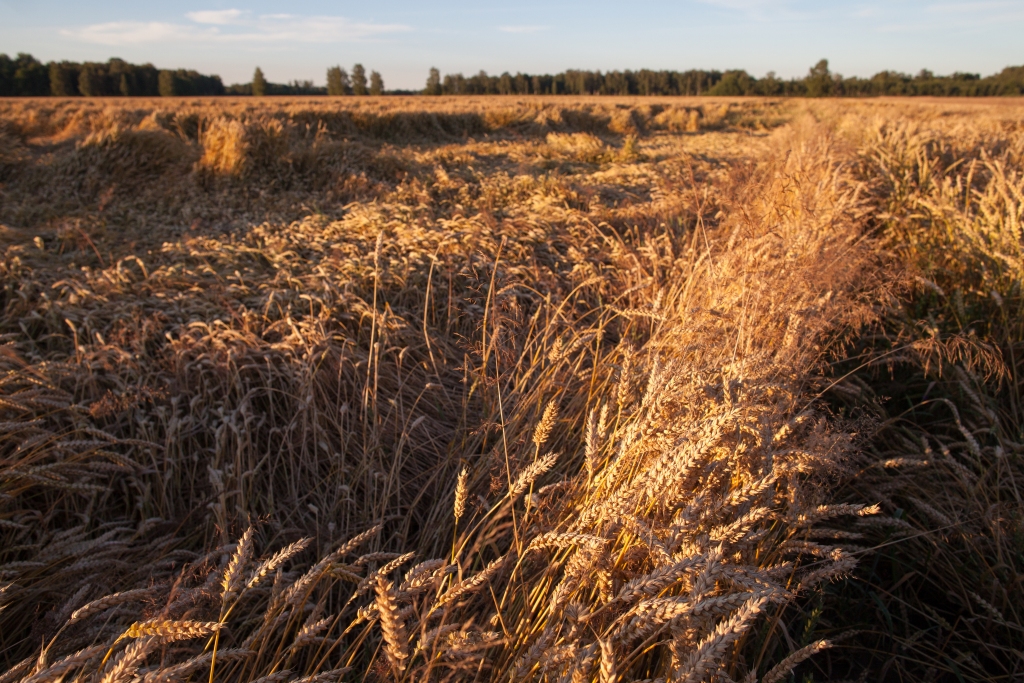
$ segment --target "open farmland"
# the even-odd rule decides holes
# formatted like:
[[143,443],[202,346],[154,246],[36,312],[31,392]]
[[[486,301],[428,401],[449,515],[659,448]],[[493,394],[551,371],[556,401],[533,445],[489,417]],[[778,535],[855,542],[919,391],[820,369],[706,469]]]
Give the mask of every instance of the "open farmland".
[[0,102],[0,672],[0,681],[558,681],[1019,680],[1024,674],[1024,446],[1021,377],[1024,334],[1024,101],[459,98],[8,100]]

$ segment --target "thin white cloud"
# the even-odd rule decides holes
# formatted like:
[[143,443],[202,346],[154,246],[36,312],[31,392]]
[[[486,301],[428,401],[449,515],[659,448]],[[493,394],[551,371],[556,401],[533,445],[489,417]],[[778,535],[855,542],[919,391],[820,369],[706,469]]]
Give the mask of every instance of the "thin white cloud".
[[384,24],[354,21],[341,16],[301,16],[281,14],[260,16],[252,20],[239,10],[192,12],[186,15],[193,23],[120,21],[61,29],[61,35],[84,42],[113,46],[166,42],[183,43],[193,42],[242,44],[247,43],[275,43],[304,42],[325,43],[356,40],[391,34],[412,31],[411,27],[400,24]]
[[927,9],[932,12],[949,13],[983,12],[987,11],[1009,9],[1021,9],[1022,5],[1021,1],[995,0],[986,1],[945,3],[940,3],[929,5]]
[[190,12],[184,15],[194,22],[202,24],[227,25],[238,23],[244,15],[243,11],[236,9],[229,9],[227,10],[209,10]]
[[550,29],[550,26],[542,25],[507,25],[505,26],[499,26],[498,30],[502,32],[514,34],[524,34],[535,33],[545,31]]
[[[83,42],[114,46],[169,42],[177,42],[190,39],[200,39],[200,32],[187,33],[182,26],[164,22],[145,22],[123,21],[97,24],[71,29],[62,29],[61,33],[70,38],[74,38]],[[208,31],[205,34],[206,38],[212,38],[216,36]]]
[[927,6],[926,12],[900,21],[896,20],[879,25],[876,30],[885,33],[916,33],[932,31],[967,30],[983,29],[995,25],[1004,24],[1015,24],[1024,21],[1024,3],[1019,0],[985,0],[980,1],[935,3]]

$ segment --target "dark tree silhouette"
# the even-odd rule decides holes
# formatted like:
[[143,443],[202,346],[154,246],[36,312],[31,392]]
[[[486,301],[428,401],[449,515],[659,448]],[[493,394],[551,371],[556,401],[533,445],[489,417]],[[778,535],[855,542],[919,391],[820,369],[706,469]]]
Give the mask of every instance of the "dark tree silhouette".
[[267,83],[260,67],[256,67],[253,77],[252,84],[252,95],[258,97],[267,95]]
[[221,95],[225,94],[225,89],[219,76],[206,76],[191,70],[160,70],[158,77],[158,90],[160,96],[198,96]]
[[101,75],[98,71],[95,64],[89,63],[84,63],[79,73],[78,84],[78,89],[81,95],[88,97],[96,97],[104,94],[102,86]]
[[362,64],[357,63],[353,66],[352,75],[352,91],[354,95],[368,95],[366,72]]
[[434,96],[442,94],[441,81],[439,69],[431,67],[426,83],[426,86],[424,90],[424,94]]
[[503,72],[498,80],[497,87],[498,93],[503,95],[514,94],[515,92],[512,76],[507,72]]
[[352,94],[350,80],[347,71],[339,66],[335,66],[327,69],[327,94],[333,96],[340,96]]
[[814,66],[809,71],[807,78],[805,79],[807,95],[813,97],[827,96],[832,94],[833,79],[829,68],[829,64],[827,59],[822,59]]
[[59,97],[69,97],[79,95],[78,88],[78,65],[66,61],[64,62],[51,62],[48,69],[49,73],[51,95]]
[[5,54],[0,54],[0,96],[44,96],[50,93],[48,66],[41,63],[29,54],[19,53],[15,59],[11,59]]
[[[893,71],[882,71],[869,78],[845,78],[830,71],[827,59],[812,66],[804,78],[783,80],[771,72],[759,80],[742,70],[718,71],[625,70],[608,72],[576,70],[555,74],[504,73],[493,77],[482,71],[468,77],[459,73],[442,76],[436,68],[432,68],[423,92],[430,95],[483,94],[675,95],[696,96],[705,94],[737,96],[750,95],[797,97],[808,96],[1001,96],[1024,95],[1024,66],[1008,67],[993,75],[959,72],[944,77],[924,68],[913,76]],[[367,89],[366,72],[360,64],[355,66],[356,83],[340,65],[327,69],[327,87],[316,86],[310,81],[295,81],[285,84],[268,83],[258,67],[251,82],[225,88],[219,77],[188,70],[159,70],[151,64],[136,65],[114,57],[105,63],[41,62],[23,52],[12,58],[0,52],[0,96],[136,96],[261,95],[382,93],[384,85],[379,73],[371,72]]]

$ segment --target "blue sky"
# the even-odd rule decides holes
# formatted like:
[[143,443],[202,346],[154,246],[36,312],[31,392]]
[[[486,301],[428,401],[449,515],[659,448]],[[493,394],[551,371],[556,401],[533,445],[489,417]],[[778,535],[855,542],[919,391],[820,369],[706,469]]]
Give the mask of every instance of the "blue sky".
[[771,70],[785,77],[803,75],[811,64],[824,57],[839,74],[867,76],[886,68],[915,73],[923,67],[942,74],[959,70],[990,74],[1008,65],[1024,64],[1024,0],[861,0],[678,0],[588,1],[562,0],[509,2],[404,0],[279,2],[236,0],[167,0],[158,4],[134,1],[0,0],[0,53],[31,52],[40,59],[105,60],[111,56],[168,67],[184,67],[221,75],[226,83],[249,81],[255,65],[261,66],[269,80],[311,79],[322,84],[327,65],[361,63],[382,73],[388,88],[421,88],[430,65],[444,72],[557,72],[568,68],[607,69],[744,68],[758,77]]

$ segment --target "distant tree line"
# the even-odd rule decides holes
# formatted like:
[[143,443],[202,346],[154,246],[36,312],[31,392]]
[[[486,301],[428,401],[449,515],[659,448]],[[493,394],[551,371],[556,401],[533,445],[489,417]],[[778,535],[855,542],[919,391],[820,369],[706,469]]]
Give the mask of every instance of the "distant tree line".
[[759,79],[742,70],[717,71],[693,70],[684,71],[652,70],[602,72],[598,71],[568,70],[554,75],[504,74],[492,76],[483,71],[467,77],[460,73],[442,76],[436,68],[431,68],[423,93],[429,95],[535,94],[540,95],[660,95],[694,96],[705,95],[738,96],[752,95],[813,97],[822,96],[871,96],[892,95],[915,96],[991,96],[1024,94],[1024,67],[1007,67],[1001,73],[982,78],[979,74],[959,73],[939,77],[926,69],[913,76],[892,71],[883,71],[869,78],[845,78],[830,71],[827,60],[820,60],[802,79],[780,79],[772,72]]
[[384,93],[384,80],[379,72],[371,71],[368,76],[362,64],[355,63],[350,74],[338,65],[327,69],[327,86],[317,86],[311,81],[293,81],[283,84],[268,82],[258,66],[250,83],[235,84],[225,87],[219,76],[202,74],[191,70],[161,70],[149,63],[136,65],[114,57],[105,63],[63,61],[42,63],[29,54],[20,53],[13,59],[0,52],[0,96],[139,96],[280,95],[380,95]]
[[51,95],[64,97],[77,96],[168,96],[225,95],[225,88],[219,76],[204,75],[192,70],[159,70],[151,64],[136,65],[114,57],[105,63],[91,62],[80,63],[67,61],[42,63],[30,55],[21,53],[14,59],[0,53],[0,96],[42,96]]
[[265,78],[261,69],[257,67],[254,73],[253,79],[250,83],[238,84],[233,84],[227,87],[226,94],[231,95],[257,96],[274,95],[323,95],[327,93],[327,87],[317,86],[310,80],[301,81],[297,80],[282,84],[268,82]]
[[327,82],[326,86],[315,86],[312,81],[294,81],[284,84],[268,83],[260,67],[255,69],[251,83],[230,85],[227,89],[227,95],[252,95],[256,96],[279,95],[328,95],[332,96],[355,95],[381,95],[384,91],[384,83],[381,74],[372,70],[368,79],[364,66],[358,63],[353,66],[351,76],[343,67],[335,66],[327,69],[326,78]]
[[351,75],[343,68],[339,66],[330,67],[327,71],[327,94],[333,96],[356,95],[380,95],[384,93],[384,84],[381,74],[376,71],[371,71],[368,82],[365,69],[362,64],[357,63],[353,66]]
[[[569,70],[556,74],[503,73],[494,77],[483,71],[467,77],[460,73],[441,75],[437,68],[431,68],[423,93],[429,95],[533,94],[538,95],[690,95],[819,97],[824,96],[987,96],[1024,95],[1024,66],[1008,67],[991,76],[959,72],[942,77],[924,69],[914,76],[893,71],[882,71],[869,78],[845,77],[831,72],[827,60],[820,60],[803,78],[781,79],[771,72],[759,79],[742,70],[670,70],[606,71]],[[201,74],[195,71],[158,69],[151,64],[136,65],[114,57],[105,63],[67,61],[43,63],[22,52],[14,59],[0,52],[0,96],[189,96],[212,95],[383,95],[384,83],[379,71],[367,73],[362,64],[355,64],[349,72],[337,65],[327,69],[327,87],[314,85],[312,81],[294,81],[284,84],[269,83],[257,67],[252,82],[225,87],[219,76]]]

